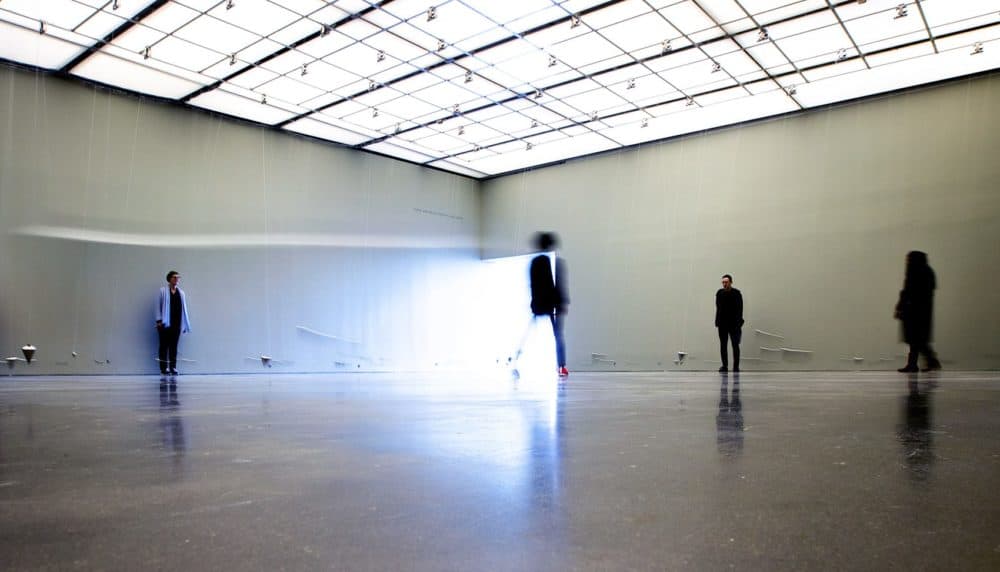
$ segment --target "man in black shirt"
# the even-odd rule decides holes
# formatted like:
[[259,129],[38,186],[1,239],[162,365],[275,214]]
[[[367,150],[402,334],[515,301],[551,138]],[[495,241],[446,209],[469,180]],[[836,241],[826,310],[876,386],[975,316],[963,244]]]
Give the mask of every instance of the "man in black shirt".
[[722,288],[716,292],[716,306],[715,325],[718,329],[720,342],[720,350],[722,363],[719,372],[728,372],[728,361],[727,343],[731,338],[733,349],[733,372],[739,372],[741,329],[744,322],[743,317],[743,301],[741,291],[732,287],[733,280],[731,275],[727,274],[722,277]]

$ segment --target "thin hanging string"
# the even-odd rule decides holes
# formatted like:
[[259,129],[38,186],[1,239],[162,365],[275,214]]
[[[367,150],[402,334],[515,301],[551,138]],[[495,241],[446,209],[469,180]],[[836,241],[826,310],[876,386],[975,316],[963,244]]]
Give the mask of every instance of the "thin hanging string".
[[[668,281],[674,278],[672,273],[673,269],[673,262],[675,246],[679,235],[677,224],[678,217],[677,213],[678,191],[676,185],[670,185],[667,170],[663,169],[661,172],[662,189],[665,194],[669,192],[672,200],[664,221],[666,238],[672,235],[675,239],[666,245],[667,254],[666,277]],[[663,318],[662,323],[669,324],[668,305],[663,304]],[[687,351],[686,347],[683,343],[679,351]],[[684,146],[680,144],[677,148],[683,151]],[[671,356],[668,353],[668,362]],[[663,201],[665,207],[667,201]],[[676,347],[673,352],[677,352]]]
[[690,307],[693,303],[692,290],[697,279],[695,272],[695,253],[700,244],[698,240],[701,214],[701,198],[704,175],[704,168],[701,162],[702,158],[703,140],[706,133],[702,132],[692,141],[697,145],[695,166],[698,170],[697,174],[694,207],[694,219],[693,230],[691,234],[690,249],[688,257],[689,261],[687,302],[685,306],[683,336],[683,345],[686,352],[689,330],[689,323]]
[[[8,103],[7,114],[6,141],[5,145],[6,153],[6,164],[2,174],[0,172],[0,218],[3,213],[8,211],[4,210],[3,199],[6,195],[6,187],[5,182],[8,178],[3,175],[11,172],[10,164],[13,154],[13,124],[14,112],[15,82],[12,77],[8,82]],[[8,332],[8,340],[13,340],[14,332],[14,320],[6,320]],[[2,267],[6,269],[10,268],[9,259],[4,259]],[[5,291],[10,292],[14,290],[8,286]],[[13,275],[9,272],[4,272],[8,277]]]
[[262,130],[261,135],[261,167],[264,214],[264,239],[265,243],[264,262],[265,269],[264,274],[265,322],[266,347],[269,355],[273,356],[271,352],[271,327],[270,284],[270,237],[267,170],[266,165],[266,156],[267,150],[266,143],[267,133]]
[[[84,223],[89,217],[90,197],[92,190],[92,174],[93,142],[96,120],[97,91],[94,87],[92,94],[91,120],[87,147],[88,151],[86,173],[84,181],[84,203],[82,211]],[[75,357],[78,347],[80,315],[80,309],[82,305],[82,277],[87,256],[79,256],[75,289],[76,297],[76,303],[74,307],[74,326],[72,344],[72,352]],[[89,252],[89,246],[85,242],[82,247]]]
[[[134,123],[129,169],[129,173],[123,205],[122,215],[124,220],[128,220],[131,190],[134,179],[135,161],[138,139],[139,126],[141,121],[142,100],[138,99],[136,107],[136,113]],[[111,268],[112,272],[111,318],[106,337],[106,359],[110,359],[111,342],[117,315],[118,305],[112,302],[118,299],[118,293],[120,281],[119,270],[120,266],[117,262],[118,256],[112,256]],[[125,246],[118,246],[113,249],[120,255]]]
[[[613,215],[605,218],[607,232],[605,242],[606,247],[610,246],[612,252],[606,252],[602,253],[602,259],[605,260],[613,259],[621,245],[615,245],[612,241],[612,237],[615,233]],[[612,355],[612,359],[617,363],[621,346],[621,334],[622,324],[621,313],[615,319],[615,336]],[[615,164],[616,181],[623,181],[622,172],[623,152],[619,147],[615,154]],[[627,266],[624,270],[623,276],[629,276],[629,269]],[[629,194],[634,202],[634,187]],[[633,292],[630,292],[630,299],[634,299]],[[613,299],[613,296],[608,295],[605,299]],[[628,252],[623,252],[624,257],[628,257]]]

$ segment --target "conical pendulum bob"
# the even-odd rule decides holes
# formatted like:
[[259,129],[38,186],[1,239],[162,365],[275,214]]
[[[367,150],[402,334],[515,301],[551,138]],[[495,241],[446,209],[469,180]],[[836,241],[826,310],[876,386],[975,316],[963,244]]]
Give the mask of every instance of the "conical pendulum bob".
[[30,364],[33,360],[34,356],[36,352],[36,347],[30,344],[21,347],[22,353],[26,362]]

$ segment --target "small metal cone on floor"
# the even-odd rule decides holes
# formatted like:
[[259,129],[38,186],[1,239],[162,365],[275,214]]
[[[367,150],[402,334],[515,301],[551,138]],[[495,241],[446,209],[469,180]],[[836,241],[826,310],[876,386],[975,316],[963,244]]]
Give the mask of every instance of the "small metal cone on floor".
[[21,349],[27,363],[31,363],[36,352],[36,348],[34,346],[29,344],[22,347]]
[[261,356],[260,360],[263,366],[270,367],[271,365],[271,358],[267,356]]

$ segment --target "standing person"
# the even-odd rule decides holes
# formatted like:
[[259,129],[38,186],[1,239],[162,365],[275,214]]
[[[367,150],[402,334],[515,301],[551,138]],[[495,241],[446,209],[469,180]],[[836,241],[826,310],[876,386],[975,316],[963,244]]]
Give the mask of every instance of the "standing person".
[[723,287],[716,292],[716,306],[715,325],[718,329],[720,344],[720,349],[722,365],[718,371],[727,373],[729,364],[727,346],[728,340],[732,339],[733,355],[733,372],[739,372],[741,329],[744,322],[743,315],[743,299],[740,291],[732,287],[732,275],[724,274],[721,281]]
[[176,375],[177,351],[180,334],[190,332],[190,327],[185,294],[179,287],[180,274],[176,271],[169,271],[166,276],[168,285],[160,288],[156,314],[156,326],[159,336],[159,363],[161,374],[169,374]]
[[535,235],[535,245],[539,254],[532,259],[530,267],[531,309],[535,318],[548,316],[552,324],[556,345],[558,372],[560,377],[568,377],[569,373],[566,364],[565,342],[563,332],[566,310],[569,300],[566,290],[567,284],[565,262],[557,255],[554,276],[548,253],[558,247],[558,239],[554,233],[540,232]]
[[940,370],[941,365],[929,342],[932,336],[933,295],[936,288],[936,280],[934,272],[928,264],[926,252],[912,251],[907,254],[904,284],[895,309],[894,317],[902,322],[902,340],[910,346],[907,365],[897,371],[908,373],[919,371],[918,364],[919,355],[924,354],[926,361],[925,371]]

